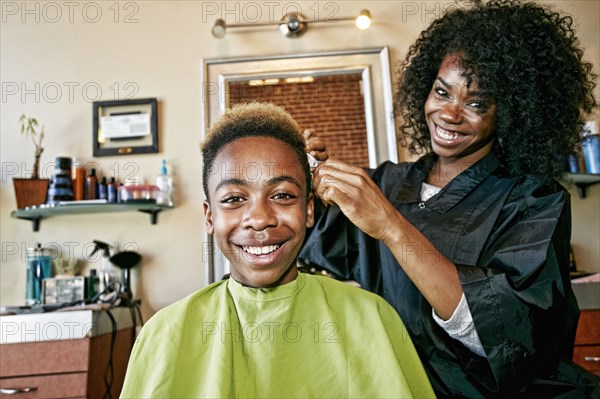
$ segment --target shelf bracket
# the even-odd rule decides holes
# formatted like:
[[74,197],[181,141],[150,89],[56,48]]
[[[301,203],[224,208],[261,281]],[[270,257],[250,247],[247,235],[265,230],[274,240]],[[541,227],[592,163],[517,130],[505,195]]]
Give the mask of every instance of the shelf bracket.
[[156,208],[152,209],[140,209],[137,211],[149,214],[151,219],[151,224],[154,225],[157,223],[158,215],[162,210],[162,208]]
[[44,218],[40,216],[36,216],[38,217],[17,217],[18,219],[31,221],[32,223],[32,228],[34,232],[38,232],[40,227],[41,221]]
[[577,187],[578,196],[582,199],[586,197],[586,191],[587,187],[597,184],[599,183],[597,182],[594,182],[590,183],[575,183],[575,184]]

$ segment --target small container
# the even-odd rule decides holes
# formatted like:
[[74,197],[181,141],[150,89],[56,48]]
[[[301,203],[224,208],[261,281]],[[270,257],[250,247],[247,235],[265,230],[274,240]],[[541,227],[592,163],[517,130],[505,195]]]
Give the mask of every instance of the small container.
[[108,203],[116,203],[118,200],[117,186],[114,177],[111,177],[107,185],[107,199]]
[[96,269],[90,269],[89,275],[86,279],[86,298],[90,299],[94,297],[95,295],[99,293],[100,289],[100,279],[97,273]]
[[55,170],[49,186],[47,204],[57,204],[62,201],[73,201],[73,194],[71,176],[71,158],[65,157],[57,157],[55,161]]
[[168,175],[166,164],[166,160],[162,160],[161,174],[156,177],[156,185],[159,189],[159,192],[156,201],[158,205],[169,206],[173,206],[172,196],[173,184],[172,176]]
[[571,173],[578,173],[582,170],[580,170],[579,161],[579,156],[573,154],[568,156],[568,171]]
[[89,200],[97,199],[97,191],[98,182],[95,168],[90,168],[88,176],[86,180],[85,191],[85,198]]
[[77,201],[84,200],[85,198],[85,170],[78,162],[75,157],[74,159],[73,157],[72,166],[72,172],[73,199]]
[[156,203],[156,199],[160,190],[157,186],[153,185],[126,185],[119,187],[119,196],[120,202],[129,203],[133,202],[146,203]]
[[587,173],[596,174],[600,174],[600,135],[596,134],[585,136],[583,139],[582,147],[586,168]]
[[119,182],[118,186],[117,187],[117,202],[122,202],[120,195],[121,191],[121,188],[124,186],[122,182]]
[[106,177],[103,176],[101,179],[99,184],[98,185],[98,198],[101,199],[106,199],[106,201],[108,197],[107,188],[107,184]]
[[41,243],[36,243],[35,247],[27,249],[26,264],[26,292],[25,303],[29,306],[42,303],[42,286],[43,279],[52,277],[52,261],[48,248],[42,248]]

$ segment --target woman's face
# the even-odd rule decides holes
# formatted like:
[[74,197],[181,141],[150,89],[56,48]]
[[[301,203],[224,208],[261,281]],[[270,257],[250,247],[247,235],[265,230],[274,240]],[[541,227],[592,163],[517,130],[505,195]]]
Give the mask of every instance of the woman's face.
[[460,65],[460,55],[450,54],[443,59],[436,78],[425,104],[425,115],[430,132],[433,151],[437,154],[442,161],[454,162],[460,160],[469,160],[471,164],[482,158],[491,151],[495,136],[494,127],[496,108],[479,89],[478,84],[474,79],[469,86],[464,69]]

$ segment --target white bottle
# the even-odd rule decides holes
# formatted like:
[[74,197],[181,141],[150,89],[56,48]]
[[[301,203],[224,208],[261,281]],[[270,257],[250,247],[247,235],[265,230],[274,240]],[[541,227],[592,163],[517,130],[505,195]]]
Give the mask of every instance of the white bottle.
[[169,206],[173,206],[172,195],[172,177],[167,173],[166,160],[162,160],[161,174],[156,177],[156,185],[159,189],[156,201],[158,205]]

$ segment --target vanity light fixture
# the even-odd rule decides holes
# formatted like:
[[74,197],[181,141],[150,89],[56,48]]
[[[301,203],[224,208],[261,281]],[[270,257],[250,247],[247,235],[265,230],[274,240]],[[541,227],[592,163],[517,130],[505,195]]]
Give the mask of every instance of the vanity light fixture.
[[267,26],[278,25],[281,33],[290,38],[298,37],[305,33],[308,28],[308,23],[317,23],[326,22],[331,23],[341,21],[354,21],[358,29],[365,30],[371,26],[372,17],[370,11],[363,8],[357,17],[343,17],[319,20],[320,19],[307,19],[301,14],[293,12],[286,14],[281,20],[276,22],[250,23],[242,23],[228,24],[222,19],[217,19],[212,29],[212,35],[216,38],[222,38],[226,35],[226,30],[230,28]]

